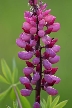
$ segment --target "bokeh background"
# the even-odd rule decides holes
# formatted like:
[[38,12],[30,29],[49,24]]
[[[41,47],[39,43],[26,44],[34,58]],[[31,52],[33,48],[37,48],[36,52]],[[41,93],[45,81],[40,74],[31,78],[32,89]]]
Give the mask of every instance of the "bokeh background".
[[[61,27],[60,31],[56,33],[52,33],[51,36],[51,37],[55,37],[59,39],[58,43],[61,47],[61,50],[59,54],[61,58],[60,62],[57,64],[55,65],[59,67],[59,70],[58,70],[56,75],[61,78],[61,83],[55,86],[56,89],[58,89],[60,97],[60,101],[67,99],[69,100],[65,108],[72,108],[72,11],[71,13],[72,7],[72,1],[70,0],[42,0],[48,4],[48,8],[51,8],[52,10],[52,12],[51,13],[57,17],[56,21],[60,22],[61,26]],[[21,26],[22,28],[22,24],[24,21],[24,17],[23,15],[25,10],[29,10],[29,8],[28,3],[27,5],[28,0],[0,0],[0,62],[2,57],[3,58],[4,58],[12,70],[12,58],[15,57],[17,65],[19,72],[19,76],[21,76],[23,75],[22,70],[24,66],[24,62],[18,58],[17,54],[21,49],[17,47],[15,41],[19,36],[19,35],[22,31]],[[6,104],[7,105],[11,106],[12,102],[10,98],[9,97],[5,97],[7,98],[1,103],[0,104],[0,108],[6,108]],[[34,100],[34,96],[35,94],[34,91],[30,97],[27,97],[31,104],[33,104]],[[8,86],[1,84],[0,85],[0,92],[1,92],[7,88]],[[46,99],[47,98],[47,94],[44,92],[42,92],[41,95],[41,97]],[[2,74],[1,66],[0,64],[0,74]],[[23,86],[19,87],[22,88]]]

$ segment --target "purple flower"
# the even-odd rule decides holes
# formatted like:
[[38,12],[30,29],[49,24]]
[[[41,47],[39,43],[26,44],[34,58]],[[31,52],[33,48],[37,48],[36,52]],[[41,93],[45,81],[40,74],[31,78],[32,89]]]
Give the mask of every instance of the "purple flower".
[[[35,102],[33,106],[33,108],[40,108],[40,97],[41,89],[47,92],[48,94],[53,96],[57,94],[59,92],[55,89],[51,87],[55,84],[57,84],[62,80],[58,77],[54,76],[58,69],[57,67],[52,67],[52,65],[60,61],[60,56],[56,55],[58,54],[56,53],[60,51],[60,46],[55,44],[59,40],[56,38],[52,38],[48,35],[53,32],[57,32],[60,28],[60,24],[57,22],[55,22],[56,18],[54,15],[50,14],[51,10],[51,9],[46,10],[47,6],[46,2],[45,5],[42,1],[38,2],[38,0],[29,0],[29,4],[31,7],[30,11],[26,11],[24,14],[25,22],[23,24],[22,28],[23,32],[20,34],[19,38],[16,39],[16,44],[20,47],[21,47],[23,51],[18,52],[18,57],[21,59],[26,61],[26,63],[27,67],[24,67],[23,72],[25,75],[24,77],[20,77],[20,81],[25,87],[26,88],[21,90],[21,95],[24,96],[29,96],[34,89],[36,91]],[[45,50],[42,50],[43,49]]]

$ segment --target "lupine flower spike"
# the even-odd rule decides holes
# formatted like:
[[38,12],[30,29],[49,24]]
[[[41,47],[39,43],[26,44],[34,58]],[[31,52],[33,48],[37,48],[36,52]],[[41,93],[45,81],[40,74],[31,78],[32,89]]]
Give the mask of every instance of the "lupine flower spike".
[[[51,10],[51,9],[46,10],[47,6],[46,2],[45,5],[42,1],[38,2],[37,0],[29,0],[29,5],[31,5],[30,13],[29,11],[27,11],[24,13],[24,17],[26,21],[27,22],[24,22],[22,27],[23,31],[20,35],[18,39],[16,39],[16,43],[19,47],[23,48],[24,51],[22,51],[18,52],[18,57],[26,62],[27,65],[28,66],[23,69],[24,77],[20,77],[20,81],[25,87],[26,88],[21,90],[21,95],[24,96],[30,96],[30,95],[34,89],[35,91],[35,102],[33,106],[33,108],[40,108],[40,96],[41,90],[43,90],[47,92],[48,94],[53,96],[57,94],[59,92],[51,86],[55,85],[53,84],[57,84],[59,83],[61,79],[58,77],[57,77],[54,75],[58,69],[58,67],[54,67],[53,69],[52,65],[58,62],[59,62],[60,58],[56,53],[60,51],[60,46],[58,45],[56,45],[56,43],[58,40],[59,39],[52,38],[48,35],[52,32],[57,32],[60,28],[60,24],[57,22],[55,22],[56,18],[56,17],[50,14]],[[42,40],[43,44],[41,46],[40,40]],[[42,52],[43,47],[45,49],[43,53]],[[31,58],[32,62],[29,61]],[[43,69],[42,67],[44,67],[44,71]],[[33,56],[33,60],[32,58]]]

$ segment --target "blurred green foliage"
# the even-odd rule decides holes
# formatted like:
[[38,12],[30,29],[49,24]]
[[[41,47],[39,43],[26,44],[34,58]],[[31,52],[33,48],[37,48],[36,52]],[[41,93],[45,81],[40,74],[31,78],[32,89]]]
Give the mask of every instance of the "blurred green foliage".
[[42,102],[41,100],[41,107],[44,108],[64,108],[68,101],[68,100],[63,101],[59,103],[58,104],[60,97],[59,95],[54,98],[54,100],[52,100],[52,96],[50,95],[48,95],[47,102],[46,102],[44,98]]
[[[13,59],[13,67],[12,65],[13,69],[12,73],[9,67],[4,59],[1,59],[1,64],[3,76],[1,74],[0,77],[0,84],[2,82],[9,85],[9,87],[7,89],[0,93],[0,105],[5,99],[6,101],[6,97],[7,95],[9,99],[10,96],[11,100],[12,101],[16,101],[16,99],[20,108],[31,108],[31,106],[29,102],[26,98],[26,97],[21,96],[19,88],[17,87],[20,83],[18,79],[18,69],[16,65],[15,59]],[[13,104],[14,108],[16,108],[15,105],[16,104]]]
[[[60,84],[55,86],[56,90],[57,88],[61,97],[60,100],[61,101],[66,99],[70,100],[69,101],[65,108],[71,108],[72,96],[72,64],[71,66],[72,60],[72,52],[71,48],[72,40],[72,34],[71,30],[72,26],[72,16],[71,12],[72,8],[72,1],[70,0],[42,0],[47,3],[48,3],[48,8],[51,8],[52,10],[52,12],[51,13],[57,17],[56,21],[61,23],[61,30],[58,32],[57,33],[53,33],[49,36],[54,37],[55,37],[59,39],[58,44],[61,46],[61,50],[59,54],[61,58],[60,62],[57,64],[55,65],[59,67],[59,69],[56,75],[61,78],[61,82]],[[22,70],[25,66],[24,61],[20,60],[17,55],[18,51],[23,50],[16,46],[15,40],[19,37],[19,35],[22,31],[21,26],[22,28],[22,24],[24,21],[23,15],[25,10],[29,10],[28,3],[27,5],[28,0],[0,0],[0,61],[2,57],[3,58],[8,62],[10,69],[12,65],[11,61],[14,56],[16,59],[17,65],[19,72],[19,76],[23,76]],[[2,104],[0,104],[0,108],[5,108],[7,104],[8,105],[11,106],[12,104],[9,97],[7,95],[5,102],[4,100]],[[0,83],[0,92],[4,91],[8,86],[7,85],[2,83],[1,85]],[[32,95],[27,99],[29,100],[32,105],[34,101],[34,99],[35,94],[33,91]],[[41,96],[42,98],[46,99],[47,97],[47,93],[43,92],[42,91]],[[1,65],[0,66],[0,74],[2,74]],[[21,88],[23,88],[22,84],[20,87]]]

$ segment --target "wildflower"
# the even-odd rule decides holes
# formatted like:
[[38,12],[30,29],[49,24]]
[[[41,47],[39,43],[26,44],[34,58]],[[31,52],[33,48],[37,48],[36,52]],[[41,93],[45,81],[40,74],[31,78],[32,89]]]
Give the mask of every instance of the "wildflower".
[[[55,22],[56,18],[56,17],[50,14],[51,10],[51,9],[46,10],[47,4],[42,4],[44,3],[40,1],[38,5],[38,0],[29,0],[29,4],[31,5],[31,12],[27,11],[24,13],[24,17],[26,21],[24,22],[22,27],[23,31],[20,35],[18,39],[16,39],[16,44],[20,47],[24,49],[24,51],[22,51],[18,52],[18,57],[23,60],[25,60],[27,66],[25,68],[24,66],[23,72],[25,75],[25,77],[20,77],[20,81],[25,87],[26,88],[21,90],[21,95],[24,96],[30,96],[30,95],[34,89],[36,92],[35,103],[34,102],[33,108],[40,108],[40,96],[41,88],[48,93],[48,94],[53,96],[57,94],[59,92],[51,86],[55,85],[53,84],[57,84],[59,83],[61,79],[60,78],[55,76],[54,74],[57,72],[58,68],[59,67],[52,67],[52,64],[59,62],[60,58],[61,57],[56,54],[60,51],[60,46],[58,45],[56,45],[56,43],[58,40],[59,39],[52,38],[48,35],[53,32],[57,32],[60,28],[60,24],[57,22]],[[42,41],[44,45],[42,46],[40,42]],[[45,49],[43,53],[42,52],[43,47]],[[32,62],[28,61],[31,59]],[[35,88],[32,87],[33,84]],[[43,66],[44,68],[44,69],[42,68]]]

